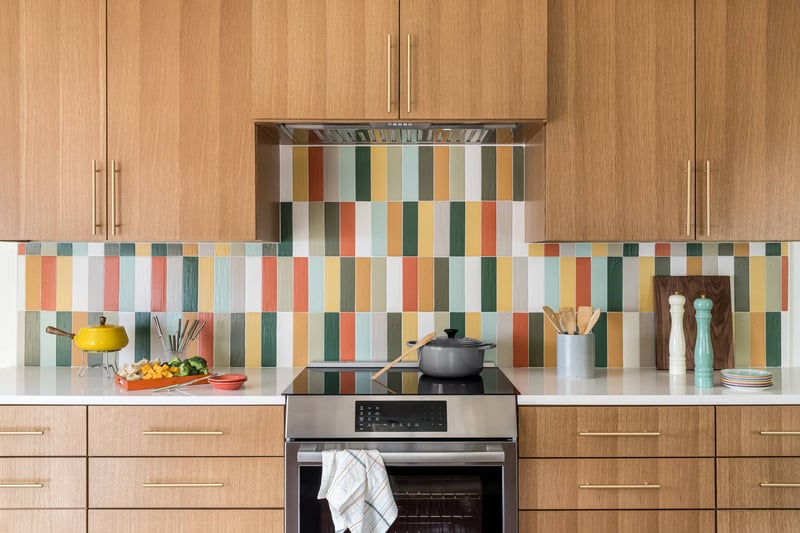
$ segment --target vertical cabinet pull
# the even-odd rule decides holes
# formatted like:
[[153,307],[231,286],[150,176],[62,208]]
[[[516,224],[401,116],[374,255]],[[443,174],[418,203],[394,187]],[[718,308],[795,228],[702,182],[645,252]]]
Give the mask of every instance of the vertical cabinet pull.
[[692,164],[691,160],[688,160],[687,165],[687,175],[686,216],[686,236],[691,238],[691,186],[692,180],[691,178],[692,170],[691,166]]
[[392,65],[391,56],[392,45],[391,40],[391,33],[387,37],[387,113],[391,113],[391,96],[392,76],[391,63]]
[[411,113],[411,45],[411,35],[407,33],[407,98],[407,113]]
[[97,223],[97,174],[99,171],[97,167],[97,161],[92,159],[92,234],[94,237],[97,233],[97,229],[99,226]]
[[710,177],[711,173],[710,166],[710,161],[706,159],[706,236],[710,236],[711,205],[710,196],[711,198]]
[[118,226],[117,222],[116,207],[116,176],[118,171],[115,160],[111,160],[111,174],[110,178],[111,184],[110,183],[111,207],[111,229],[112,235],[116,235],[116,229]]

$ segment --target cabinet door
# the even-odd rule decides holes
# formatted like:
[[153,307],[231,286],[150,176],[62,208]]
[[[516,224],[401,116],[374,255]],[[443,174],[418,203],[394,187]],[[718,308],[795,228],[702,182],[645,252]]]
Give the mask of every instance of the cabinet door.
[[[694,0],[551,0],[548,21],[548,123],[546,129],[546,178],[543,203],[534,201],[532,208],[543,210],[545,228],[528,228],[529,240],[593,241],[620,241],[685,240],[694,238],[694,179],[688,167],[694,152]],[[528,175],[529,200],[542,186],[543,175]]]
[[117,169],[109,183],[109,217],[118,226],[109,232],[109,240],[252,240],[255,236],[255,131],[249,115],[250,90],[251,6],[249,1],[182,2],[178,0],[108,0],[108,159]]
[[[105,0],[22,0],[0,2],[0,131],[0,174],[2,181],[0,200],[0,239],[101,240],[105,238],[104,217],[105,192],[103,167],[105,153]],[[97,209],[95,223],[101,227],[93,227],[92,206]],[[97,162],[98,173],[93,173],[92,161]]]
[[490,2],[479,0],[402,0],[400,4],[400,48],[401,52],[400,117],[406,119],[487,120],[544,119],[547,115],[546,87],[547,0],[497,0]]
[[697,56],[697,100],[698,238],[706,240],[795,240],[800,238],[800,220],[797,216],[797,199],[800,195],[800,150],[800,65],[800,11],[796,0],[703,0],[697,2]]
[[288,121],[317,120],[390,120],[398,118],[397,86],[398,54],[398,0],[253,0],[253,86],[252,117],[256,119]]

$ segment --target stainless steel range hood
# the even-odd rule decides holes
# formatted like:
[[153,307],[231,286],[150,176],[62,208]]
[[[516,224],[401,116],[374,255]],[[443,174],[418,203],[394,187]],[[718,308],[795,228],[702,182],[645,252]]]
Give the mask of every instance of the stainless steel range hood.
[[[453,145],[509,144],[524,142],[526,136],[531,135],[530,127],[534,124],[508,123],[452,123],[388,122],[376,123],[285,123],[277,125],[281,135],[281,144],[310,145],[438,144]],[[537,123],[534,129],[539,130],[541,123]]]

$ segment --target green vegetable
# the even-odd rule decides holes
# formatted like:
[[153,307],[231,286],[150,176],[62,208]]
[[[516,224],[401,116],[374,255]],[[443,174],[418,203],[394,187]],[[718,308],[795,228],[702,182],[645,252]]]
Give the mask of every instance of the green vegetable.
[[187,361],[182,361],[178,367],[178,371],[177,375],[181,377],[186,376],[193,375],[193,370],[197,373],[193,366]]
[[182,363],[181,359],[176,356],[173,356],[169,361],[167,364],[171,367],[178,367]]

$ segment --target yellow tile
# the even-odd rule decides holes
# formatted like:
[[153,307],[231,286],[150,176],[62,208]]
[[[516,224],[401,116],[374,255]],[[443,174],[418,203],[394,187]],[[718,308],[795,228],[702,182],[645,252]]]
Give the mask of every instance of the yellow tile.
[[198,312],[214,312],[214,257],[198,257]]
[[[402,349],[405,350],[406,346],[405,344],[406,340],[419,339],[418,313],[414,312],[404,312],[402,315],[402,334],[403,344]],[[418,358],[416,351],[414,354],[409,354],[403,361],[416,361]]]
[[[135,243],[135,256],[148,256],[152,255],[151,252],[151,243]],[[186,245],[184,243],[184,251]],[[185,252],[184,255],[188,255]]]
[[606,257],[608,254],[608,245],[605,243],[592,243],[592,251],[591,253],[593,257]]
[[226,257],[230,256],[230,243],[216,243],[214,246],[214,255],[221,257]]
[[308,147],[292,147],[292,174],[293,194],[292,196],[294,201],[308,201]]
[[445,201],[449,200],[450,173],[449,164],[449,147],[443,146],[436,146],[434,149],[434,200],[439,201]]
[[788,254],[788,243],[786,242],[782,242],[781,245],[781,255],[783,256],[787,256]]
[[513,262],[511,257],[497,257],[497,312],[511,312],[513,309],[512,268]]
[[702,257],[686,257],[687,265],[687,275],[692,276],[699,276],[703,274],[702,269]]
[[[184,257],[194,257],[198,256],[198,243],[185,243],[182,247],[182,252]],[[150,255],[148,251],[148,255]]]
[[655,273],[654,265],[655,257],[639,257],[639,312],[654,312],[654,286],[653,277]]
[[623,326],[622,313],[616,312],[607,313],[607,337],[608,343],[607,364],[609,368],[619,368],[623,366]]
[[576,307],[576,263],[574,257],[560,257],[560,307]]
[[738,257],[744,257],[749,256],[749,243],[734,243],[734,255]]
[[308,313],[297,312],[293,314],[293,365],[297,367],[302,367],[307,365],[309,361],[308,346]]
[[37,311],[41,310],[41,256],[26,256],[25,261],[25,282],[26,286],[25,309],[30,310]]
[[427,201],[422,201],[418,203],[418,257],[433,257],[434,253],[433,249],[434,233],[434,206],[433,202]]
[[[752,312],[750,314],[750,367],[761,367],[766,366],[766,337],[765,312]],[[751,302],[751,311],[752,311],[752,300]]]
[[496,149],[496,188],[496,198],[498,201],[505,200],[513,200],[513,146],[498,146]]
[[261,367],[261,313],[250,312],[245,314],[245,367]]
[[481,313],[477,312],[466,312],[465,315],[465,336],[475,339],[481,339]]
[[481,202],[465,202],[465,256],[481,256],[481,251],[482,234],[481,231]]
[[61,311],[72,311],[72,274],[73,258],[70,256],[58,256],[56,260],[56,310]]
[[373,146],[370,151],[371,171],[371,197],[372,201],[387,201],[387,151],[386,147],[380,146]]
[[405,394],[416,394],[418,390],[419,379],[416,373],[412,372],[402,372],[402,392]]
[[324,261],[324,281],[325,285],[324,294],[324,307],[325,312],[338,312],[340,309],[340,261],[339,257],[326,257]]
[[544,257],[544,244],[535,243],[537,244],[528,244],[528,257]]
[[765,290],[766,278],[766,258],[763,256],[754,256],[749,258],[750,276],[750,281],[749,285],[750,295],[750,312],[766,312],[766,294]]
[[553,368],[557,366],[557,355],[556,351],[557,335],[556,331],[546,323],[544,326],[544,341],[543,352],[544,366],[547,367]]

